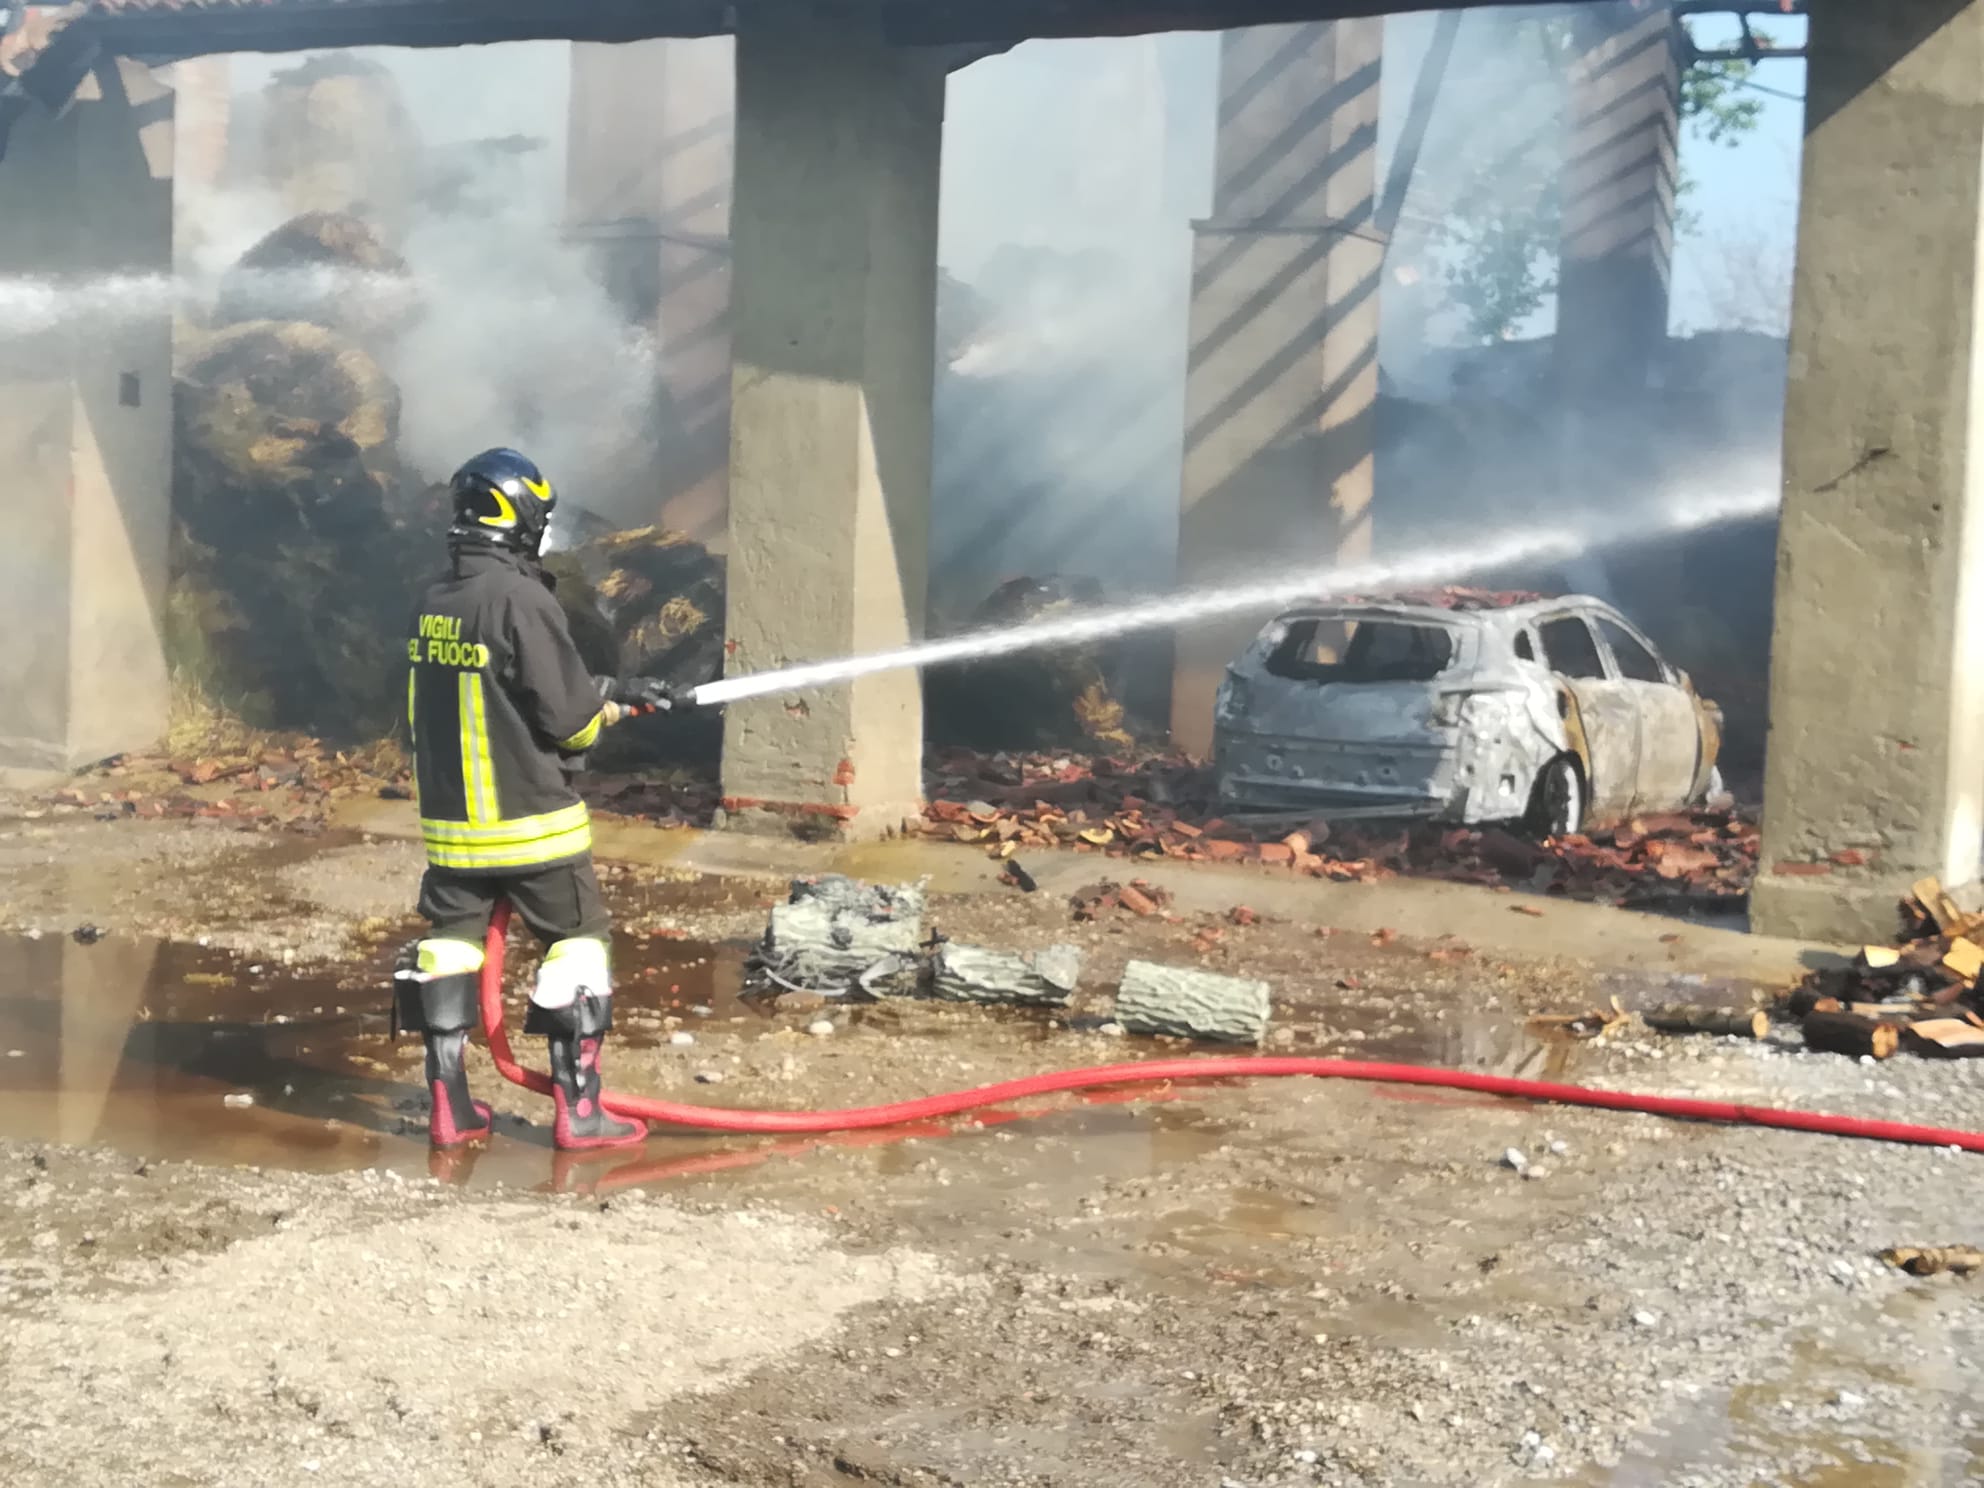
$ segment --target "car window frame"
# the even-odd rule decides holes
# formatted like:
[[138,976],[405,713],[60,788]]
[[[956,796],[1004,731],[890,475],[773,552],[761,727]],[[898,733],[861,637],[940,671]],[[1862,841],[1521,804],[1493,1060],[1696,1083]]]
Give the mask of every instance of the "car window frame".
[[[1538,616],[1532,624],[1536,634],[1534,643],[1540,654],[1539,664],[1552,675],[1569,682],[1590,681],[1616,682],[1620,680],[1615,663],[1600,631],[1591,623],[1593,612],[1583,607],[1574,606]],[[1602,676],[1594,678],[1579,678],[1562,671],[1551,660],[1549,647],[1541,633],[1545,626],[1567,619],[1575,619],[1584,623],[1600,665]]]
[[[1473,666],[1475,629],[1444,615],[1397,614],[1352,606],[1344,614],[1304,612],[1279,615],[1260,630],[1251,646],[1251,669],[1256,676],[1290,684],[1325,685],[1313,678],[1291,677],[1275,671],[1273,665],[1277,653],[1299,627],[1311,626],[1311,638],[1322,626],[1336,623],[1377,624],[1435,631],[1445,636],[1451,651],[1447,663],[1435,677],[1415,685],[1449,682]],[[1338,685],[1374,685],[1367,679],[1341,681]]]
[[[1614,625],[1641,646],[1660,673],[1660,682],[1643,685],[1679,686],[1677,671],[1648,637],[1623,616],[1614,611],[1592,610],[1588,618]],[[1601,624],[1593,624],[1592,632],[1600,643],[1616,680],[1631,681],[1641,680],[1626,677]]]

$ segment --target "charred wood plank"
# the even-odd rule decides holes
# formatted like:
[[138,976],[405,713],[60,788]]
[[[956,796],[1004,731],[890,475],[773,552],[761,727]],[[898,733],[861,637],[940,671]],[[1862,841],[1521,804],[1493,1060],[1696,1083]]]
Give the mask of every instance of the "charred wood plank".
[[1855,1057],[1870,1056],[1878,1060],[1891,1057],[1899,1047],[1900,1031],[1895,1024],[1864,1018],[1848,1012],[1814,1011],[1803,1020],[1802,1029],[1806,1045],[1812,1049]]
[[1704,1033],[1753,1039],[1761,1039],[1767,1035],[1770,1024],[1768,1015],[1760,1009],[1734,1010],[1726,1008],[1689,1004],[1659,1007],[1643,1014],[1644,1021],[1652,1028],[1666,1033]]

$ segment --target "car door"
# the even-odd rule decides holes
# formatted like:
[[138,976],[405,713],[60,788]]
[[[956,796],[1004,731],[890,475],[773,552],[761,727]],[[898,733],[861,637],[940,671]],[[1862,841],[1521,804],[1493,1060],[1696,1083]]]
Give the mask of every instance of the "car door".
[[1616,617],[1600,613],[1593,617],[1622,686],[1630,692],[1639,708],[1640,732],[1638,779],[1633,811],[1670,811],[1682,808],[1692,798],[1702,746],[1699,717],[1693,697],[1680,685],[1676,675],[1656,654],[1650,644]]
[[1571,703],[1566,721],[1584,741],[1588,770],[1589,818],[1598,823],[1617,821],[1631,812],[1638,787],[1640,742],[1640,708],[1637,700],[1612,672],[1596,635],[1584,614],[1572,610],[1539,621],[1536,632],[1544,651],[1544,658]]

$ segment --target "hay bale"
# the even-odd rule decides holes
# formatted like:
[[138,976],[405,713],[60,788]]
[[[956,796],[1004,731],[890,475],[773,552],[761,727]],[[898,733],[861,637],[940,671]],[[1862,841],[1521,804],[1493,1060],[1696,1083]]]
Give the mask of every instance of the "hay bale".
[[[547,559],[583,655],[612,660],[600,670],[693,685],[722,675],[724,654],[725,596],[723,561],[683,533],[651,527],[607,534]],[[713,763],[720,747],[721,719],[715,712],[695,712],[638,720],[607,734],[595,756],[600,768],[619,769],[657,763]]]
[[399,416],[399,391],[370,357],[335,332],[310,324],[259,321],[231,327],[189,348],[175,392],[174,503],[178,526],[170,613],[174,663],[255,728],[304,729],[341,738],[373,737],[393,726],[404,708],[404,620],[424,571],[439,561],[435,548],[394,519],[408,500],[394,445]]
[[417,310],[419,304],[404,262],[364,220],[340,212],[309,212],[285,222],[254,245],[223,277],[214,313],[214,324],[220,328],[252,321],[306,322],[374,344],[391,339]]
[[[1131,750],[1136,744],[1128,712],[1116,692],[1114,680],[1124,669],[1120,643],[1099,643],[1036,651],[934,670],[925,678],[926,710],[932,742],[990,751],[1068,748],[1107,753]],[[973,612],[961,630],[999,629],[1069,615],[1100,604],[1104,598],[1100,585],[1088,580],[1019,578],[1003,584]]]
[[334,456],[391,464],[397,475],[397,458],[392,448],[399,431],[401,400],[398,387],[371,356],[338,332],[308,322],[263,320],[230,326],[188,348],[175,394],[207,450],[242,480],[292,480],[318,476]]
[[599,595],[584,570],[570,554],[553,554],[545,559],[544,566],[555,581],[554,592],[563,609],[575,643],[589,671],[596,676],[619,676],[621,671],[621,642],[602,609]]

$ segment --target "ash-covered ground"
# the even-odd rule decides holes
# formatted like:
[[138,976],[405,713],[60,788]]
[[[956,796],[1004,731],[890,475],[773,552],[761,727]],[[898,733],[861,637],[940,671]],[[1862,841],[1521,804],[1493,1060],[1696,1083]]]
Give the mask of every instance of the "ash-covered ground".
[[[1067,1097],[914,1131],[779,1140],[660,1135],[638,1154],[567,1163],[549,1150],[547,1104],[472,1068],[505,1119],[486,1152],[429,1163],[416,1047],[387,1040],[382,977],[410,922],[418,847],[338,829],[307,835],[218,821],[101,820],[11,799],[0,819],[0,1365],[0,1479],[12,1484],[882,1484],[1037,1485],[1954,1484],[1984,1477],[1984,1397],[1968,1368],[1984,1318],[1978,1280],[1904,1277],[1876,1259],[1887,1245],[1977,1243],[1984,1168],[1957,1154],[1363,1085],[1286,1079]],[[1067,1014],[743,995],[743,956],[787,870],[768,849],[760,876],[627,864],[607,876],[620,924],[621,1027],[607,1066],[613,1084],[716,1105],[849,1106],[1178,1049],[1103,1032],[1114,975],[1133,956],[1265,977],[1275,990],[1273,1049],[1414,1061],[1984,1128],[1980,1066],[1901,1057],[1878,1066],[1766,1044],[1626,1033],[1575,1043],[1530,1020],[1623,1003],[1747,1000],[1796,976],[1738,978],[1699,941],[1593,905],[1520,916],[1486,890],[1285,883],[1244,897],[1208,867],[1174,870],[1205,890],[1148,917],[1114,909],[1077,924],[1065,891],[936,891],[928,917],[954,940],[1019,949],[1068,940],[1085,950],[1084,991]]]

